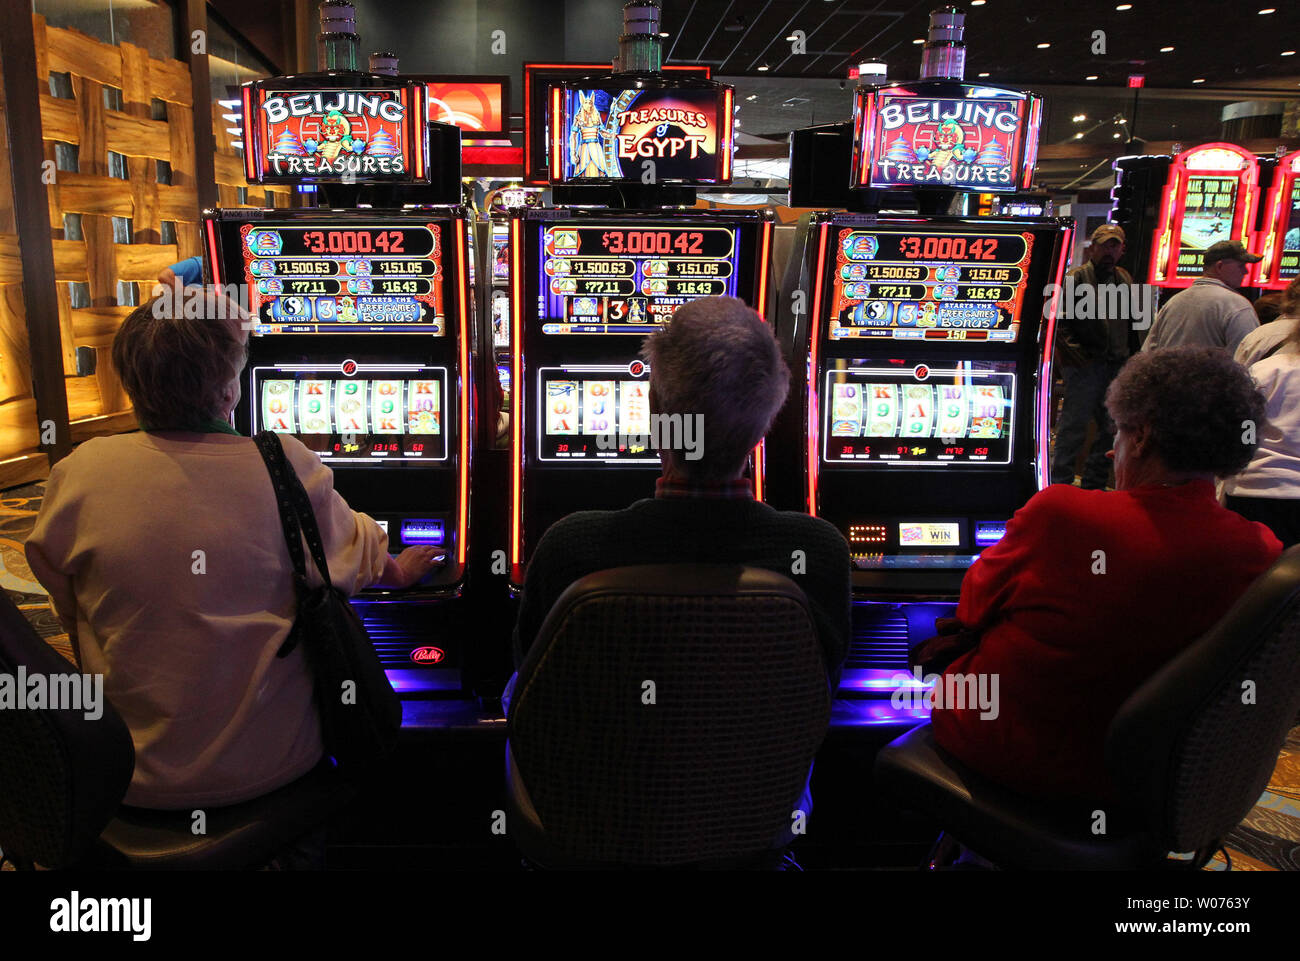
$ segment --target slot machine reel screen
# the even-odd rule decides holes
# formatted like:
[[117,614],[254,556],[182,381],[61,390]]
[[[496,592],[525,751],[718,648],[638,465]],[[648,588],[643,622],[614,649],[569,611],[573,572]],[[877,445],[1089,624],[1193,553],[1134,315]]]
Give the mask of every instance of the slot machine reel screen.
[[624,366],[574,366],[542,368],[538,371],[537,411],[542,420],[538,434],[537,462],[543,465],[659,465],[659,458],[652,439],[649,400],[648,368],[639,360]]
[[832,300],[828,336],[832,341],[879,338],[926,341],[949,340],[1014,342],[1017,337],[1035,238],[1033,233],[988,233],[915,231],[836,225],[833,232],[835,264],[831,287]]
[[447,223],[379,222],[360,219],[352,223],[297,220],[258,220],[237,225],[242,277],[249,289],[250,311],[255,320],[254,335],[292,334],[406,333],[445,336],[447,320],[443,251],[451,233]]
[[749,278],[740,276],[753,270],[740,255],[745,228],[739,226],[697,225],[681,226],[574,223],[539,226],[541,253],[539,268],[539,320],[546,335],[622,334],[644,336],[667,321],[682,304],[702,297],[747,292]]
[[253,432],[266,429],[295,436],[327,464],[372,467],[421,465],[450,467],[446,425],[448,369],[421,365],[366,365],[349,361],[334,367],[289,364],[253,367]]

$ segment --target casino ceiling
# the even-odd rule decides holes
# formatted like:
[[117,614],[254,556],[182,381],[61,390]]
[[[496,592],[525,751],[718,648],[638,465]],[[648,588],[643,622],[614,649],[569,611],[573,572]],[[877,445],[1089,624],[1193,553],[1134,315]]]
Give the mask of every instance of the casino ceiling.
[[[1058,4],[1032,0],[978,0],[960,5],[966,11],[967,78],[1027,87],[1047,97],[1038,181],[1053,188],[1103,186],[1110,174],[1109,159],[1122,152],[1132,130],[1150,147],[1217,138],[1223,108],[1243,100],[1286,101],[1300,98],[1300,2],[1293,0],[1145,0]],[[669,62],[706,62],[738,88],[743,133],[774,138],[797,126],[848,119],[851,101],[839,83],[856,63],[875,60],[888,64],[890,80],[916,79],[930,10],[943,4],[934,0],[663,0],[662,28]],[[1146,78],[1135,118],[1128,78],[1136,73]],[[805,53],[792,52],[801,38]]]

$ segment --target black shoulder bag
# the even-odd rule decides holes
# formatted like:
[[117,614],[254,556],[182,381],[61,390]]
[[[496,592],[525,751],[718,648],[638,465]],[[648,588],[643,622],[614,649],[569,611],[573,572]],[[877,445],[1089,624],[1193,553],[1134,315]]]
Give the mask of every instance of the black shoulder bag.
[[[401,703],[388,681],[366,631],[347,594],[332,586],[319,530],[308,495],[285,455],[277,434],[264,430],[254,438],[273,482],[287,546],[294,566],[298,611],[294,627],[277,656],[286,657],[301,640],[313,678],[326,755],[333,756],[343,774],[354,774],[381,758],[395,746],[402,719]],[[309,588],[302,542],[304,535],[324,584]]]

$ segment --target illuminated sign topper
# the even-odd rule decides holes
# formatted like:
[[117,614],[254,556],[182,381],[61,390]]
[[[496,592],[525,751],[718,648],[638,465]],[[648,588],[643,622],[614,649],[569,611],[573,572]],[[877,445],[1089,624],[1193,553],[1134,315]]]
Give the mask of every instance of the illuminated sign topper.
[[944,81],[859,89],[855,107],[855,154],[853,186],[875,188],[932,188],[978,191],[1014,191],[1031,185],[1041,101],[1022,92]]
[[731,88],[722,86],[625,89],[619,86],[577,85],[552,89],[550,170],[552,181],[627,181],[714,184],[731,180]]
[[422,91],[413,86],[366,88],[287,88],[275,86],[275,79],[244,86],[245,117],[252,117],[252,149],[246,151],[246,175],[251,182],[407,182],[426,179]]

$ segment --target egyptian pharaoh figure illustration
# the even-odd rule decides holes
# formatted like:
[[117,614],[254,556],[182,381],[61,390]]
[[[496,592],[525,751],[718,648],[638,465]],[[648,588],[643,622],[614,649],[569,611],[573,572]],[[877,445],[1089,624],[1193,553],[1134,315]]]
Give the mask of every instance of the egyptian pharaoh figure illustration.
[[585,95],[578,91],[580,106],[571,123],[570,140],[571,159],[574,169],[574,176],[578,178],[607,176],[602,119],[594,101],[595,93]]

